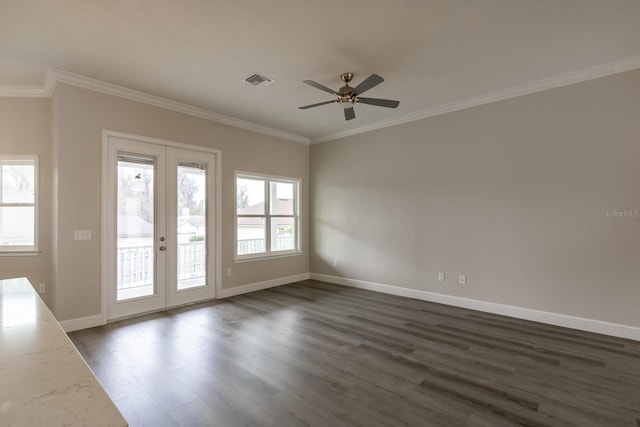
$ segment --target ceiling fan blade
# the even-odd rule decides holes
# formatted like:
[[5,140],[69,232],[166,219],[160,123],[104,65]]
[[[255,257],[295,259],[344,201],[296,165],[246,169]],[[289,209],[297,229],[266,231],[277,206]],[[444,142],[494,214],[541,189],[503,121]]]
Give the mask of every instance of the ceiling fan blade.
[[345,120],[350,120],[355,119],[355,112],[353,107],[352,106],[344,109]]
[[373,74],[367,78],[354,88],[354,92],[359,95],[372,88],[383,82],[384,80],[382,77],[376,74]]
[[304,80],[303,83],[304,83],[311,86],[321,90],[335,95],[339,95],[337,92],[325,86],[311,80]]
[[356,101],[361,103],[366,104],[384,107],[391,108],[395,108],[399,106],[399,101],[395,100],[384,99],[372,98],[365,98],[357,97]]
[[307,109],[319,106],[337,102],[337,100],[330,100],[332,101],[328,101],[312,104],[300,107],[298,108],[301,109]]

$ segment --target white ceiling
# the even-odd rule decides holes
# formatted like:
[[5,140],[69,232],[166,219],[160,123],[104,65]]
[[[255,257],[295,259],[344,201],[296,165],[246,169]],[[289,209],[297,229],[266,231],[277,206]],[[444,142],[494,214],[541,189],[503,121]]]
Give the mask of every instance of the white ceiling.
[[[471,100],[499,98],[498,93],[515,93],[561,76],[588,76],[585,70],[615,71],[621,67],[640,68],[640,1],[632,0],[263,0],[0,0],[0,87],[43,86],[47,67],[54,67],[83,76],[126,87],[316,141],[417,118]],[[341,86],[341,72],[354,72],[354,85],[374,72],[387,80],[365,94],[369,97],[399,99],[401,104],[396,110],[356,104],[357,119],[345,123],[341,106],[333,104],[302,111],[299,106],[332,99],[330,95],[301,83],[308,78],[335,89]],[[276,80],[271,86],[256,88],[241,81],[255,71]]]

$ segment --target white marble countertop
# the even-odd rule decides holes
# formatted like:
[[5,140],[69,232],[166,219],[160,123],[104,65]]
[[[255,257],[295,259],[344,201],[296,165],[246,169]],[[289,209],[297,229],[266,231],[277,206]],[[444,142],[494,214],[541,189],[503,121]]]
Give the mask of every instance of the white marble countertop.
[[122,416],[51,313],[30,284],[26,278],[0,280],[0,426],[127,426],[127,422]]

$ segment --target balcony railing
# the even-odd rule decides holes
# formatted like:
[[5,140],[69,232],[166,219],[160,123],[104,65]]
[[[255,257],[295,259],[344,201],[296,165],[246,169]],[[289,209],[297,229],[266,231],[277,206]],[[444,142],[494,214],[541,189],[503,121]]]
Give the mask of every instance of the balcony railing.
[[[117,289],[122,290],[152,285],[154,281],[154,249],[152,245],[143,246],[119,247],[117,251]],[[206,248],[205,241],[178,243],[177,264],[178,268],[177,275],[177,281],[183,280],[201,278],[206,275]],[[265,239],[244,239],[238,241],[238,255],[252,254],[265,252]],[[292,236],[276,237],[276,251],[295,250],[295,241]]]
[[206,250],[205,241],[197,241],[199,242],[178,243],[177,264],[178,269],[177,274],[178,281],[188,279],[203,278],[206,274]]
[[[145,246],[120,247],[117,251],[117,290],[148,286],[154,283],[154,248],[150,245]],[[177,277],[178,281],[183,280],[204,277],[206,273],[206,248],[204,240],[197,242],[178,243],[177,264],[178,268]]]
[[265,252],[265,239],[244,239],[242,240],[238,240],[237,245],[238,243],[238,255],[252,254],[257,253]]
[[153,284],[154,278],[154,259],[153,246],[143,246],[121,247],[117,249],[117,289],[119,290],[147,286]]
[[[238,255],[243,255],[261,253],[266,252],[265,247],[265,239],[241,239],[237,241],[238,249]],[[295,241],[293,236],[278,236],[275,240],[276,246],[275,251],[295,250]]]

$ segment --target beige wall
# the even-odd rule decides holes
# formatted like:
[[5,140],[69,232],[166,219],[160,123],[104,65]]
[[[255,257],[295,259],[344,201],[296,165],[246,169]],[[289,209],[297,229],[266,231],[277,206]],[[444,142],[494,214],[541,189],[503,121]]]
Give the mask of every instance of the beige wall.
[[[52,99],[0,99],[0,154],[38,154],[41,160],[40,225],[40,255],[35,257],[0,257],[0,278],[26,276],[34,283],[47,283],[50,289],[45,298],[61,321],[100,313],[101,130],[108,129],[215,148],[223,152],[223,271],[232,267],[233,277],[223,277],[223,289],[311,271],[636,326],[640,326],[636,308],[640,295],[640,217],[606,218],[602,211],[640,211],[640,72],[635,71],[321,144],[306,146],[78,88],[59,84]],[[233,170],[251,171],[303,178],[303,257],[233,264]],[[73,241],[74,229],[93,229],[93,241]],[[468,286],[456,285],[457,274],[467,274]],[[447,283],[437,283],[437,272],[447,272]],[[311,249],[307,232],[313,220]],[[311,194],[313,215],[308,216]]]
[[51,129],[51,99],[32,99],[0,98],[0,155],[38,155],[40,164],[39,195],[39,222],[38,220],[40,254],[36,256],[17,257],[13,256],[0,256],[0,279],[16,277],[27,277],[36,287],[40,282],[48,285],[47,293],[41,296],[49,304],[51,297],[52,281],[51,262],[52,256],[51,247],[51,213],[52,209],[51,158],[51,146],[50,141]]
[[[101,309],[101,289],[100,285],[101,255],[100,223],[101,211],[101,131],[106,129],[214,148],[222,150],[222,245],[222,270],[233,268],[233,277],[223,277],[222,288],[228,288],[308,272],[308,146],[298,144],[154,107],[70,86],[59,84],[56,88],[53,110],[57,118],[54,139],[57,146],[57,207],[55,220],[57,224],[57,271],[55,295],[55,314],[60,321],[99,314]],[[302,178],[302,248],[305,255],[271,260],[233,264],[234,241],[234,170],[240,170]],[[92,229],[94,238],[89,241],[73,241],[74,229]]]
[[[640,275],[640,218],[629,216],[618,218],[605,217],[602,211],[640,211],[640,71],[634,71],[435,117],[311,147],[312,241],[311,272],[320,273],[618,323],[639,327]],[[458,274],[467,274],[467,286],[457,285]],[[447,273],[446,284],[437,282],[438,271]]]

